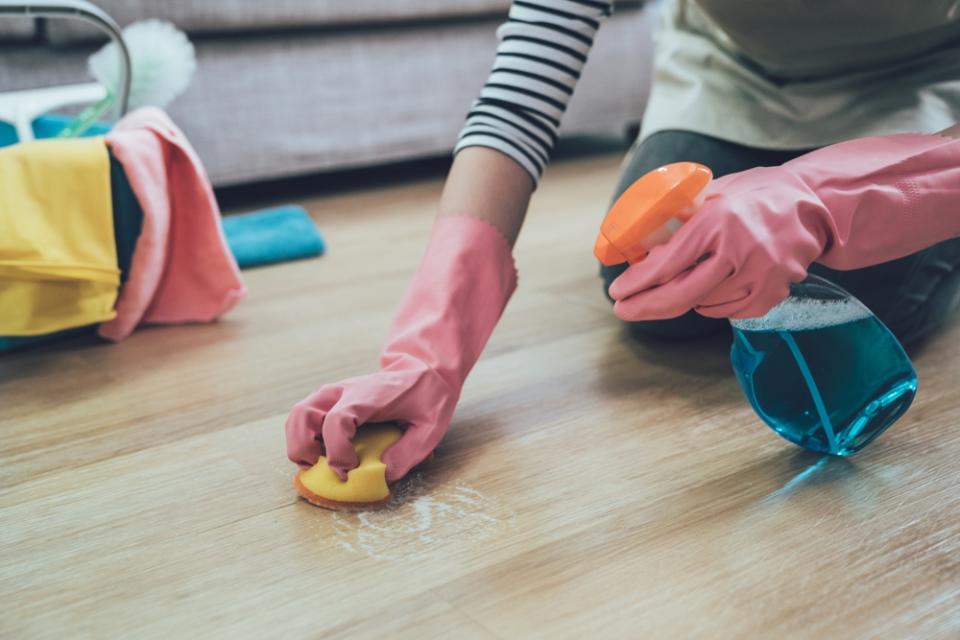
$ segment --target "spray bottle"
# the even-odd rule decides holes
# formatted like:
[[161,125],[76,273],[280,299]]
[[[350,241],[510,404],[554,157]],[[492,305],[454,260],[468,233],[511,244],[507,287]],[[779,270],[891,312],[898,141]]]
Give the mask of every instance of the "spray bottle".
[[[731,350],[732,367],[743,392],[760,418],[783,438],[812,451],[844,456],[862,449],[904,414],[916,394],[917,376],[908,357],[891,331],[856,298],[831,282],[812,275],[790,287],[790,296],[760,318],[731,320],[734,340]],[[706,166],[683,161],[662,167],[641,177],[613,205],[602,224],[593,252],[604,265],[641,262],[653,246],[664,244],[681,225],[695,215],[713,175]]]

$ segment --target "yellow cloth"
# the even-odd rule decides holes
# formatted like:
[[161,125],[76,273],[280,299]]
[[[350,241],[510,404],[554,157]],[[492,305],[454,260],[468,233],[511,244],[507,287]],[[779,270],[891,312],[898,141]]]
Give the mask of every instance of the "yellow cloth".
[[64,329],[103,322],[115,317],[114,306],[120,282],[114,237],[108,153],[102,137],[64,140],[46,140],[19,144],[0,149],[0,335],[15,336],[41,335]]

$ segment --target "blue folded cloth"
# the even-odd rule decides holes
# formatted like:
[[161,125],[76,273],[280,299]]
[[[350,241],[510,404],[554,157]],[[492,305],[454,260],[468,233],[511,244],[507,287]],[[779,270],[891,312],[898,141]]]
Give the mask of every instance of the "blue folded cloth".
[[285,205],[277,207],[243,214],[228,215],[223,217],[223,227],[229,247],[241,269],[321,255],[325,249],[324,241],[305,208],[294,205]]

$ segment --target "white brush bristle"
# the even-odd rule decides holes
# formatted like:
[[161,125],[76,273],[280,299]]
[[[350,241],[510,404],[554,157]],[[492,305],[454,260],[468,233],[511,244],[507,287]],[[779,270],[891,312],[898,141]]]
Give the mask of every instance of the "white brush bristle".
[[[186,90],[190,83],[196,68],[195,49],[184,33],[168,22],[157,20],[146,20],[130,24],[122,32],[130,53],[132,73],[129,107],[134,108],[148,105],[165,107]],[[116,45],[111,42],[89,57],[88,66],[90,73],[112,93],[116,93],[119,77],[119,60]]]

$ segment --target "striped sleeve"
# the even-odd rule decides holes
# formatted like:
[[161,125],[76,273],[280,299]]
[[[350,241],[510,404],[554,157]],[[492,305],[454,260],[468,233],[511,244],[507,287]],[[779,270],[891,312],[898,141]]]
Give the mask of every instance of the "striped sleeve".
[[550,158],[562,117],[588,55],[601,21],[612,13],[612,1],[586,0],[513,0],[507,21],[498,30],[499,43],[492,71],[479,97],[472,105],[454,152],[470,146],[482,146],[499,150],[513,159],[529,173],[536,184]]

